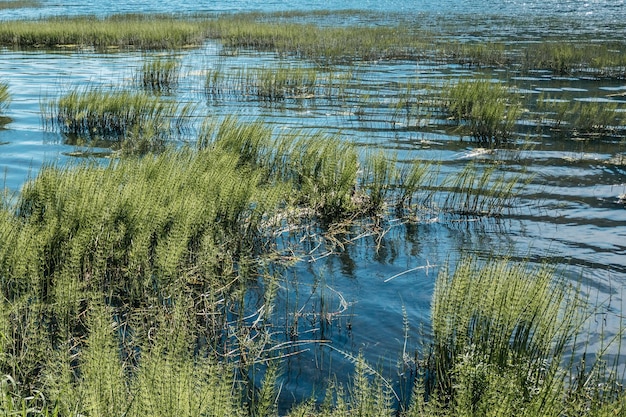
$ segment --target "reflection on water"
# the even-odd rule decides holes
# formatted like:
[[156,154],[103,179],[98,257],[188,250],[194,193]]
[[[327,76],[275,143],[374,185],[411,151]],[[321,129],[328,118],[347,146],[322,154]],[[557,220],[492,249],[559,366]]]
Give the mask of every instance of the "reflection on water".
[[[276,105],[231,97],[213,99],[205,97],[204,74],[215,67],[233,70],[275,62],[270,54],[244,53],[234,57],[221,56],[219,45],[207,44],[204,48],[182,54],[181,81],[175,94],[180,100],[198,102],[197,121],[207,114],[223,115],[236,113],[244,119],[261,117],[283,131],[305,129],[337,132],[366,150],[383,149],[395,154],[401,161],[424,160],[438,161],[441,176],[460,172],[470,160],[482,165],[496,161],[507,171],[530,180],[517,205],[501,219],[452,218],[434,212],[414,223],[390,221],[377,233],[360,236],[358,230],[343,250],[326,251],[313,240],[303,262],[286,274],[279,297],[275,327],[285,339],[324,342],[305,345],[304,351],[289,358],[282,392],[285,402],[310,397],[313,387],[319,392],[329,374],[346,375],[353,364],[348,356],[361,352],[370,363],[377,364],[395,381],[401,364],[427,339],[431,297],[437,273],[446,262],[454,262],[462,252],[486,256],[495,252],[538,263],[549,262],[561,265],[565,278],[581,285],[590,299],[602,303],[598,311],[605,328],[590,327],[591,343],[599,343],[600,336],[615,334],[620,324],[626,280],[626,208],[619,196],[626,193],[625,145],[607,140],[591,144],[549,134],[537,134],[532,122],[518,127],[531,147],[486,151],[430,123],[438,117],[399,113],[393,102],[403,80],[418,79],[428,87],[440,87],[446,80],[482,74],[486,79],[512,75],[423,62],[361,65],[357,85],[349,86],[350,98],[340,102],[331,99],[287,100]],[[76,86],[87,85],[107,88],[132,85],[134,71],[144,63],[142,54],[41,53],[4,51],[0,63],[0,80],[8,82],[13,99],[7,115],[12,119],[0,132],[0,163],[7,186],[15,191],[44,164],[76,161],[67,155],[78,149],[65,144],[61,135],[43,131],[39,104]],[[624,82],[514,74],[511,79],[516,91],[526,98],[549,93],[556,103],[573,101],[622,102],[609,96],[626,90]],[[60,4],[44,1],[44,8],[20,11],[13,17],[66,13],[114,13],[136,11],[241,11],[243,2],[194,2],[193,10],[171,2],[101,2],[96,9],[79,1]],[[560,1],[505,1],[489,11],[513,16],[521,7],[525,13],[601,16],[619,19],[626,11],[622,1]],[[486,7],[483,1],[358,2],[335,2],[336,7],[424,11],[480,12]],[[284,2],[245,2],[245,9],[283,10]],[[306,9],[329,8],[328,2],[306,2]],[[289,7],[304,8],[303,4],[291,3]]]

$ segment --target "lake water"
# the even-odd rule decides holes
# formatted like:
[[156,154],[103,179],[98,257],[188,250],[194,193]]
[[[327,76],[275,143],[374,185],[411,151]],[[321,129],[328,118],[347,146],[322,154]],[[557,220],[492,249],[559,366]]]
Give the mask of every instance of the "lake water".
[[[345,376],[352,366],[348,356],[362,352],[370,363],[379,365],[390,379],[396,378],[405,347],[404,316],[411,326],[405,352],[411,353],[427,339],[431,295],[440,266],[466,252],[484,256],[497,252],[538,263],[551,262],[560,265],[566,278],[582,284],[584,291],[601,304],[590,325],[590,351],[619,331],[624,308],[623,294],[626,287],[626,209],[619,196],[626,193],[626,146],[606,140],[588,146],[571,138],[529,137],[534,146],[520,150],[505,149],[488,152],[441,129],[398,123],[388,109],[399,80],[418,78],[427,85],[461,77],[480,76],[489,79],[509,77],[529,100],[547,91],[559,99],[584,101],[603,99],[622,103],[610,94],[626,91],[626,81],[585,78],[562,78],[543,73],[525,76],[425,62],[364,63],[359,67],[360,81],[369,80],[369,85],[358,87],[376,95],[374,103],[358,103],[359,94],[340,106],[330,102],[286,102],[277,107],[234,98],[215,101],[207,99],[203,88],[204,72],[217,66],[229,70],[275,63],[276,56],[241,50],[238,56],[225,57],[219,44],[209,42],[201,48],[179,54],[182,64],[180,85],[174,93],[183,100],[198,102],[201,113],[227,114],[236,113],[243,118],[262,117],[281,129],[320,129],[339,133],[365,150],[384,149],[397,154],[401,160],[439,160],[442,174],[460,172],[471,160],[479,166],[498,159],[507,171],[531,179],[514,209],[498,219],[449,219],[436,212],[411,225],[390,221],[383,239],[365,235],[338,253],[325,252],[311,236],[311,251],[303,254],[305,264],[288,274],[279,295],[284,329],[294,324],[292,312],[299,312],[298,337],[302,340],[328,340],[331,344],[304,344],[304,352],[289,359],[281,395],[285,402],[308,397],[332,372]],[[0,80],[8,83],[13,99],[6,115],[12,119],[0,132],[0,164],[7,186],[15,191],[45,163],[67,163],[77,148],[66,144],[60,135],[43,130],[39,103],[79,85],[120,86],[131,85],[136,70],[143,64],[144,53],[101,54],[69,51],[49,53],[0,50]],[[474,1],[308,1],[304,2],[246,1],[153,2],[149,1],[100,2],[43,0],[41,8],[0,11],[0,19],[31,18],[54,15],[106,14],[133,12],[218,12],[337,9],[363,9],[401,13],[421,19],[432,19],[451,14],[496,14],[508,17],[564,17],[576,19],[585,30],[597,31],[599,37],[623,36],[621,23],[626,21],[626,6],[622,0]],[[323,301],[328,311],[338,313],[327,323],[319,319]],[[423,326],[426,336],[420,338],[418,329]]]

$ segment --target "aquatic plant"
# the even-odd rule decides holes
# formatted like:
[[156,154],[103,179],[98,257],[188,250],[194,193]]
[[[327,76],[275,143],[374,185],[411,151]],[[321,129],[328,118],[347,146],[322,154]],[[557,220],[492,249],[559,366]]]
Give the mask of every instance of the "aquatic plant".
[[392,191],[391,188],[396,186],[398,173],[395,160],[386,156],[382,151],[375,154],[369,155],[365,158],[361,180],[360,188],[364,190],[367,197],[368,204],[373,211],[379,213],[383,210],[384,206],[389,199],[389,195]]
[[161,92],[168,92],[177,86],[180,70],[180,61],[174,58],[158,58],[147,59],[144,63],[136,76],[138,84],[148,91]]
[[509,92],[507,86],[484,80],[461,80],[448,87],[445,93],[447,102],[445,106],[450,115],[462,128],[466,128],[471,137],[480,143],[496,145],[510,138],[513,134],[515,125],[521,106],[515,101],[515,97]]
[[[433,347],[429,367],[434,385],[431,396],[441,397],[453,415],[460,412],[483,414],[493,412],[497,415],[523,412],[527,415],[563,415],[572,404],[567,396],[571,388],[565,384],[566,375],[576,372],[575,362],[567,358],[588,312],[586,303],[578,289],[555,279],[553,267],[543,266],[532,267],[524,262],[515,262],[505,259],[495,259],[482,262],[471,257],[461,259],[452,273],[445,268],[438,277],[432,303]],[[623,401],[623,395],[608,389],[602,396],[600,408],[617,401]],[[598,412],[598,404],[587,403],[590,411]],[[603,390],[588,387],[597,394]]]
[[626,117],[620,106],[618,102],[602,101],[583,101],[553,100],[548,97],[540,97],[537,101],[539,110],[543,112],[541,123],[555,129],[570,133],[588,134],[618,134],[626,129]]
[[259,121],[244,123],[236,118],[230,117],[220,121],[204,122],[204,127],[199,136],[199,147],[204,148],[211,146],[217,149],[224,149],[238,154],[240,163],[263,169],[269,178],[290,183],[295,188],[290,201],[294,204],[309,208],[326,220],[331,221],[348,217],[359,211],[368,209],[362,206],[356,206],[354,199],[357,183],[357,175],[359,167],[357,150],[351,143],[336,136],[331,136],[318,133],[307,134],[300,132],[293,134],[275,135],[272,130]]
[[228,96],[232,96],[239,100],[246,100],[255,99],[263,101],[275,102],[287,99],[306,99],[315,98],[319,93],[318,71],[313,68],[296,67],[279,65],[275,67],[247,68],[239,70],[234,74],[226,74],[218,68],[207,72],[205,80],[205,90],[209,99],[218,99]]
[[514,175],[499,169],[495,164],[483,166],[478,166],[474,163],[468,163],[462,171],[445,180],[441,187],[449,192],[441,206],[444,211],[464,215],[476,215],[497,216],[502,215],[505,210],[514,207],[514,201],[524,185],[524,180],[518,172]]
[[524,51],[524,60],[523,65],[528,69],[549,69],[560,75],[583,73],[589,73],[595,76],[618,78],[623,78],[626,74],[626,59],[621,51],[625,44],[616,41],[608,42],[592,42],[585,39],[573,41],[569,39],[555,39],[534,44],[530,44]]
[[182,106],[175,102],[144,92],[137,92],[121,90],[106,90],[78,87],[58,98],[42,105],[45,128],[57,130],[64,134],[74,138],[83,138],[87,141],[101,139],[111,142],[115,148],[131,151],[160,150],[170,134],[182,131],[193,106],[189,105]]
[[124,14],[100,18],[92,16],[66,17],[56,17],[34,20],[5,20],[0,23],[0,44],[4,46],[23,48],[91,48],[112,50],[114,48],[152,50],[170,50],[200,44],[204,38],[204,25],[196,19],[182,18],[160,15]]
[[322,27],[316,24],[284,22],[278,25],[270,19],[261,19],[258,14],[241,13],[208,21],[208,37],[220,39],[227,48],[249,48],[275,52],[308,59],[323,63],[349,62],[355,60],[395,59],[412,56],[415,49],[424,45],[424,37],[405,27],[379,26]]

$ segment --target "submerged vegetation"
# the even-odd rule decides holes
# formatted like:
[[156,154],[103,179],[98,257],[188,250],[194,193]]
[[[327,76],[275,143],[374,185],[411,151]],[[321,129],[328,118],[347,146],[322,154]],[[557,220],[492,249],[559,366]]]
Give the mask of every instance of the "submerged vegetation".
[[[296,12],[279,14],[240,14],[217,16],[118,15],[105,18],[83,17],[0,22],[0,45],[19,48],[71,48],[160,50],[158,57],[145,56],[126,87],[76,87],[40,105],[45,129],[61,133],[71,144],[113,148],[112,158],[45,166],[14,196],[4,193],[0,215],[0,414],[38,416],[203,416],[276,416],[283,360],[313,345],[326,345],[323,330],[308,340],[298,338],[298,311],[277,311],[288,270],[305,262],[322,246],[339,255],[355,240],[371,236],[377,252],[392,223],[412,226],[424,218],[467,222],[502,217],[516,208],[519,194],[530,179],[523,165],[505,165],[493,150],[517,145],[525,134],[549,129],[591,138],[624,138],[626,118],[622,103],[609,99],[592,103],[526,95],[508,81],[472,74],[458,81],[406,79],[377,83],[355,62],[384,60],[442,62],[468,67],[504,67],[519,75],[541,68],[560,75],[582,73],[621,79],[624,75],[623,44],[616,42],[599,46],[553,40],[520,44],[493,40],[462,42],[407,23],[380,25],[321,25]],[[594,309],[578,287],[565,284],[552,266],[513,261],[495,252],[486,260],[467,255],[439,270],[431,305],[432,331],[413,360],[403,351],[405,394],[396,392],[398,383],[380,375],[363,357],[346,354],[356,365],[349,385],[329,379],[326,396],[292,405],[289,416],[498,416],[626,415],[626,400],[616,363],[606,365],[601,352],[579,352],[586,336],[582,328]],[[335,106],[324,117],[346,117],[360,129],[400,131],[442,130],[470,138],[489,159],[458,163],[461,171],[441,172],[447,161],[403,160],[394,154],[360,147],[338,133],[266,123],[263,118],[198,114],[195,104],[180,104],[171,92],[190,86],[182,83],[180,49],[200,46],[205,39],[220,40],[222,57],[235,56],[240,48],[271,52],[280,63],[229,68],[220,61],[199,76],[201,100],[250,102],[262,109],[293,105],[300,111],[321,103]],[[322,305],[309,326],[321,329],[333,317]],[[9,85],[0,82],[0,116],[9,106]],[[302,62],[286,64],[283,58],[302,58]],[[341,296],[341,312],[349,304]],[[405,322],[405,340],[411,331]]]

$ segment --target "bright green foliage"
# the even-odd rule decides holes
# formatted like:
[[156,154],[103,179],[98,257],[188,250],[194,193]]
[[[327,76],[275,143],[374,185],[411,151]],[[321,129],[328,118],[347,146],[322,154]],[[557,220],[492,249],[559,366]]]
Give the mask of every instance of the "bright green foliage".
[[[34,280],[58,280],[66,276],[89,288],[110,291],[126,300],[145,300],[152,296],[167,297],[179,277],[183,276],[203,282],[214,273],[228,273],[233,265],[225,258],[217,259],[216,248],[229,246],[233,255],[253,247],[257,229],[265,213],[272,210],[284,196],[282,187],[262,187],[260,173],[237,170],[237,159],[221,152],[203,152],[196,154],[187,149],[137,161],[125,161],[102,167],[84,165],[66,168],[47,168],[33,181],[24,188],[19,203],[19,217],[23,219],[25,231],[30,234],[29,247],[16,249],[13,255],[34,252],[34,266],[29,267]],[[54,288],[44,287],[41,296],[44,300]],[[17,231],[14,240],[19,246],[21,233]]]
[[552,407],[563,389],[560,367],[567,347],[577,333],[582,322],[582,303],[576,291],[553,281],[552,271],[545,267],[530,271],[526,265],[509,262],[505,260],[482,263],[470,258],[460,262],[452,275],[445,270],[437,280],[432,308],[434,346],[432,356],[432,369],[438,394],[452,401],[451,405],[474,415],[484,415],[488,409],[507,413],[523,407]]
[[210,144],[217,149],[222,149],[240,154],[240,163],[263,169],[271,179],[290,183],[295,189],[291,201],[298,205],[310,208],[327,220],[334,220],[347,217],[356,211],[363,212],[368,210],[354,205],[353,200],[357,185],[358,155],[353,145],[336,137],[330,137],[319,134],[276,135],[259,121],[245,124],[233,118],[228,118],[220,123],[205,122],[203,131],[200,135],[199,145],[202,149]]
[[398,174],[395,161],[388,158],[384,153],[380,152],[366,158],[363,177],[363,187],[366,191],[369,201],[370,206],[374,212],[380,212],[385,204],[389,199],[389,195],[392,187],[396,185]]
[[86,346],[81,355],[80,377],[80,384],[76,388],[79,392],[84,411],[88,415],[96,417],[104,417],[119,414],[121,410],[128,410],[130,395],[125,379],[125,370],[123,364],[120,360],[119,348],[115,335],[117,331],[116,325],[107,309],[95,303],[89,314],[88,327],[90,331]]
[[231,417],[246,415],[240,400],[241,388],[235,380],[232,368],[199,355],[194,355],[194,340],[193,329],[188,328],[191,321],[188,314],[193,314],[182,299],[172,311],[162,310],[163,315],[157,318],[157,326],[151,340],[146,340],[142,348],[143,353],[131,389],[133,395],[129,416],[196,416],[209,415]]

